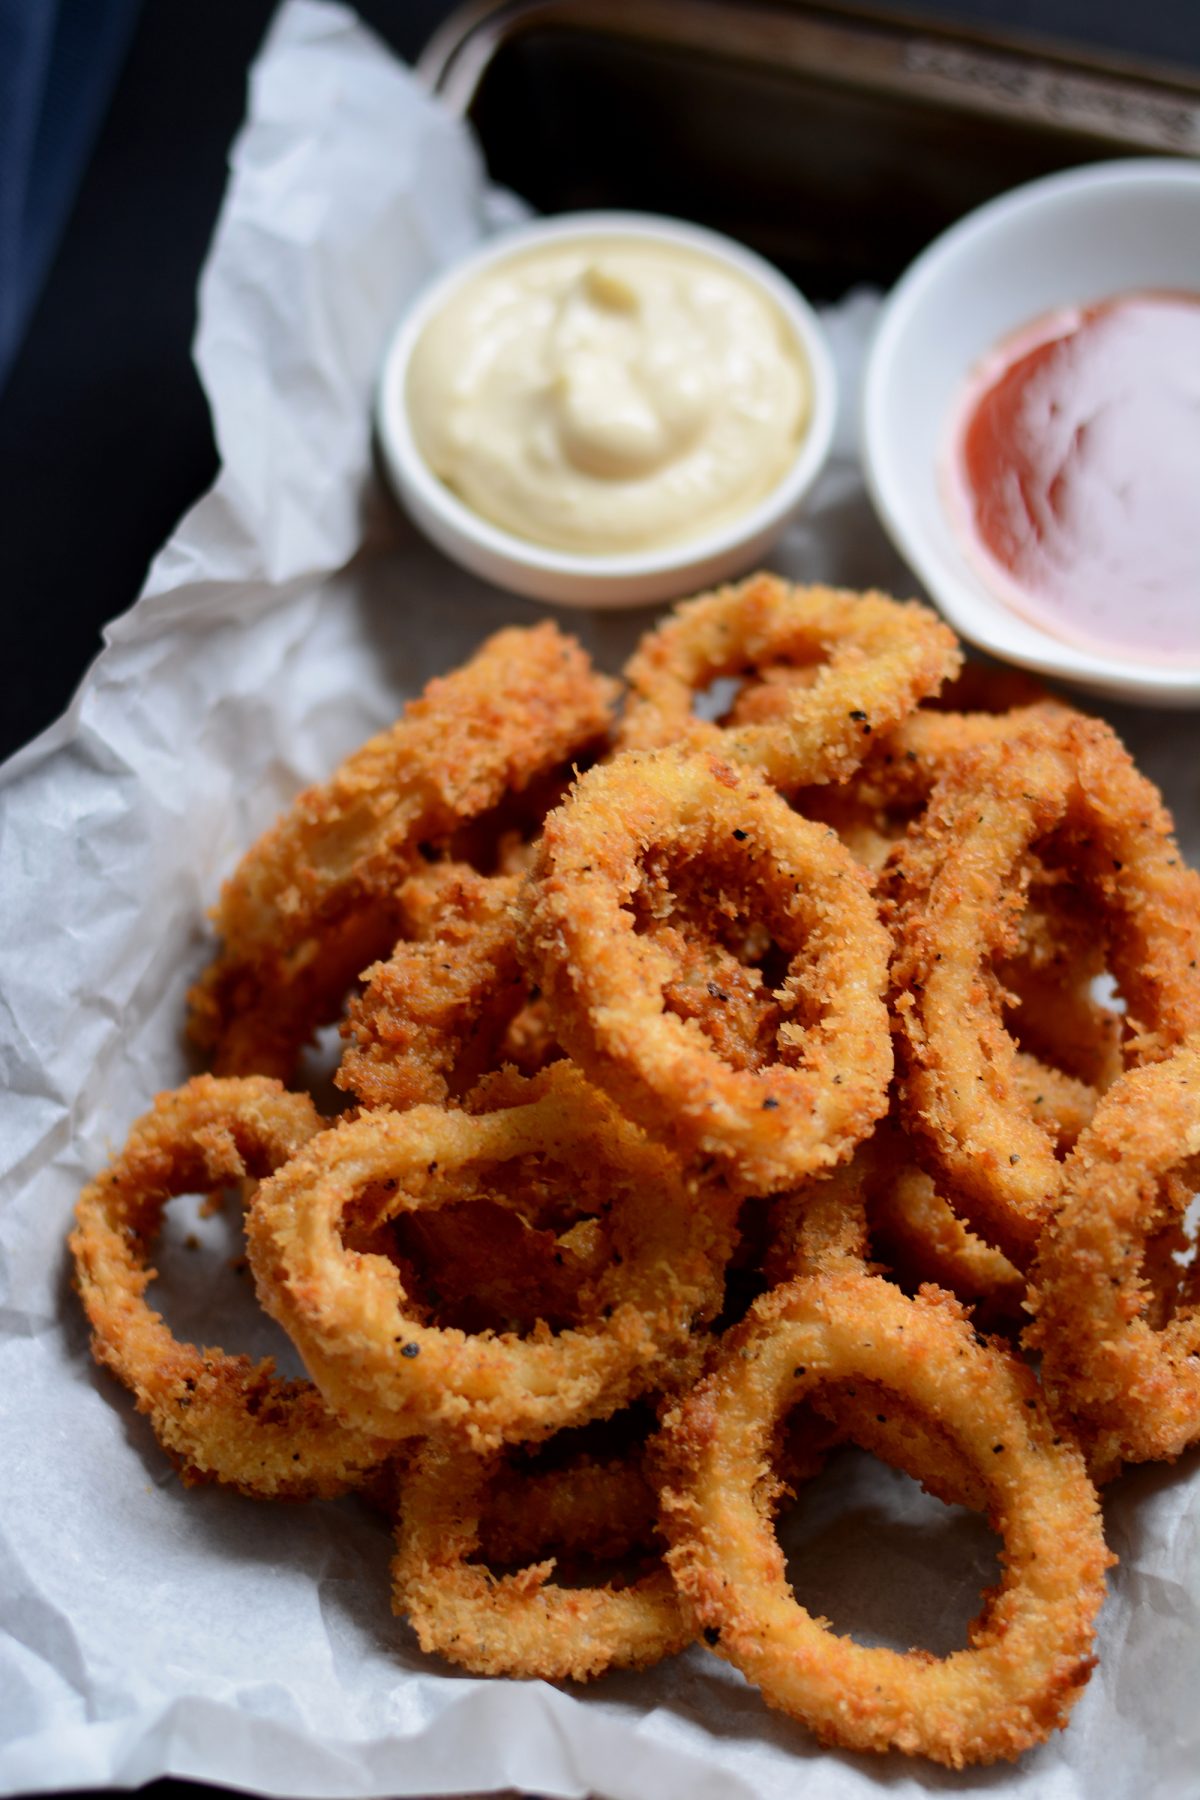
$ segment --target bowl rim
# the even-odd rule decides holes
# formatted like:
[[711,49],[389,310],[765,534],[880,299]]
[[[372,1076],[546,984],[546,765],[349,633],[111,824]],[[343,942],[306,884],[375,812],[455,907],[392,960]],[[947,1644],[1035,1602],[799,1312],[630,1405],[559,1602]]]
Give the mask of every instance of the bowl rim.
[[[885,455],[883,423],[898,347],[927,298],[973,249],[1014,224],[1079,195],[1108,195],[1119,205],[1142,191],[1193,190],[1200,202],[1200,162],[1166,157],[1133,157],[1082,165],[1030,181],[981,205],[942,232],[909,265],[886,299],[866,359],[860,406],[860,436],[863,473],[873,505],[898,550],[952,624],[966,639],[1010,662],[1128,697],[1145,699],[1200,696],[1200,662],[1141,661],[1117,650],[1110,657],[1055,635],[1011,607],[972,570],[968,576],[946,564],[939,547],[931,543],[917,515],[903,503],[911,487],[904,460]],[[1017,629],[1026,642],[1017,647],[1008,634]],[[1029,321],[1013,320],[1014,329]]]
[[[405,308],[387,343],[376,385],[374,411],[376,432],[390,479],[403,500],[411,493],[452,539],[466,540],[497,563],[597,583],[669,573],[728,554],[786,520],[816,479],[830,452],[838,413],[837,378],[826,335],[814,308],[789,279],[758,253],[717,231],[670,216],[629,210],[598,209],[559,214],[498,231],[427,283]],[[598,555],[563,551],[521,537],[484,518],[451,491],[426,463],[416,444],[405,399],[408,363],[425,325],[458,288],[478,274],[542,245],[598,237],[640,239],[687,248],[736,270],[768,295],[797,341],[809,371],[810,418],[793,460],[766,496],[719,529],[653,549]]]

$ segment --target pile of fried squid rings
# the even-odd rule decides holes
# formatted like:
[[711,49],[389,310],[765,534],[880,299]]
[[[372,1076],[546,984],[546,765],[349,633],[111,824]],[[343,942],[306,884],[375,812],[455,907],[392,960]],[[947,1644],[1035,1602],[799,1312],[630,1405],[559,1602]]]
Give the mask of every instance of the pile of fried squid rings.
[[[1200,1437],[1200,1281],[1184,1218],[1200,1172],[1200,877],[1182,863],[1162,801],[1108,728],[1010,674],[966,669],[952,633],[922,606],[760,577],[682,604],[642,641],[618,685],[552,624],[501,631],[292,807],[240,862],[214,911],[221,947],[192,994],[191,1030],[214,1070],[159,1098],[80,1200],[70,1247],[97,1357],[129,1387],[186,1483],[219,1481],[258,1498],[330,1497],[356,1489],[395,1516],[394,1603],[426,1650],[475,1673],[577,1680],[653,1662],[699,1639],[826,1743],[959,1765],[1014,1757],[1062,1725],[1087,1680],[1108,1565],[1096,1491],[1128,1462],[1173,1458]],[[860,1444],[946,1501],[982,1510],[1003,1542],[1002,1571],[962,1649],[945,1657],[861,1645],[808,1612],[789,1584],[775,1520],[842,1442]],[[271,1363],[178,1341],[147,1299],[152,1246],[171,1196],[233,1191],[243,1205],[258,1300],[294,1341],[309,1379],[282,1380]],[[317,1029],[341,1019],[343,1112],[331,1123],[289,1082]]]

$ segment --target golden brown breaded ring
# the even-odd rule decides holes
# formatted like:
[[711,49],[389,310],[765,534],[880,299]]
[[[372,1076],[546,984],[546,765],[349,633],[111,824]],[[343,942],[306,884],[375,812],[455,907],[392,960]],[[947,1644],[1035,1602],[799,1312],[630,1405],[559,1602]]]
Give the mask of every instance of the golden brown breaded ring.
[[869,1207],[871,1242],[877,1254],[907,1286],[929,1281],[954,1293],[987,1328],[1023,1321],[1027,1282],[1018,1270],[999,1252],[968,1229],[929,1175],[908,1161],[872,1189]]
[[888,872],[897,904],[892,975],[900,1037],[902,1117],[969,1224],[1019,1267],[1026,1267],[1063,1182],[1055,1133],[1032,1114],[1020,1076],[1017,1046],[1004,1018],[1006,996],[995,970],[1016,951],[1027,886],[1048,851],[1087,896],[1119,989],[1126,1002],[1124,1057],[1129,1064],[1155,1060],[1200,1028],[1200,876],[1183,865],[1166,810],[1152,784],[1139,774],[1111,730],[1100,721],[1069,717],[1034,724],[1017,736],[977,748],[952,763]]
[[[1127,1073],[1111,1088],[1063,1169],[1063,1202],[1042,1233],[1032,1278],[1030,1343],[1041,1351],[1044,1383],[1055,1407],[1083,1420],[1090,1457],[1101,1480],[1116,1472],[1123,1461],[1172,1460],[1200,1437],[1200,1305],[1184,1304],[1157,1330],[1147,1317],[1153,1297],[1146,1283],[1145,1244],[1165,1191],[1181,1209],[1200,1180],[1200,1044],[1193,1040],[1165,1060]],[[1177,1170],[1187,1179],[1165,1187],[1163,1180]]]
[[777,1198],[771,1205],[768,1243],[763,1260],[763,1272],[770,1286],[782,1285],[802,1274],[816,1274],[826,1269],[848,1266],[867,1271],[870,1253],[867,1194],[878,1174],[881,1155],[877,1136],[861,1144],[851,1160],[832,1172]]
[[[737,773],[712,756],[629,752],[585,774],[566,803],[547,819],[537,858],[520,898],[519,943],[527,971],[543,990],[559,1040],[625,1112],[699,1171],[713,1164],[742,1193],[779,1191],[846,1157],[885,1108],[892,1056],[882,995],[888,942],[861,870],[831,833],[797,817],[778,793],[748,771]],[[783,1015],[775,1035],[775,1060],[747,1068],[725,1061],[697,1022],[664,1010],[664,990],[675,974],[673,959],[636,927],[635,897],[671,884],[673,872],[699,865],[717,874],[731,898],[773,938],[783,969],[775,995]]]
[[[960,667],[961,653],[953,633],[929,609],[914,602],[901,603],[879,593],[795,586],[761,573],[737,585],[684,602],[641,643],[625,669],[629,692],[617,739],[621,747],[643,749],[679,745],[713,752],[732,764],[756,767],[774,784],[785,788],[843,778],[862,762],[876,733],[889,731]],[[726,727],[695,717],[693,700],[717,678],[766,673],[777,665],[819,666],[815,680],[781,686],[782,703],[767,720]]]
[[[706,1641],[760,1687],[767,1702],[807,1724],[823,1742],[863,1751],[919,1753],[952,1767],[1014,1757],[1064,1723],[1093,1666],[1093,1623],[1103,1598],[1106,1553],[1097,1500],[1078,1451],[1046,1415],[1030,1370],[1013,1355],[978,1340],[955,1305],[930,1289],[912,1300],[883,1280],[851,1269],[828,1269],[771,1292],[728,1339],[718,1366],[667,1419],[659,1451],[664,1476],[662,1521],[676,1583]],[[989,1515],[1005,1546],[1003,1575],[971,1629],[969,1647],[944,1658],[862,1646],[808,1613],[790,1587],[770,1516],[770,1484],[763,1477],[777,1420],[822,1387],[858,1380],[874,1383],[952,1441],[987,1495]]]
[[310,1381],[281,1381],[272,1363],[179,1342],[143,1296],[156,1271],[146,1264],[145,1249],[156,1234],[169,1197],[211,1190],[272,1173],[320,1131],[323,1123],[307,1096],[288,1094],[273,1079],[218,1079],[204,1075],[157,1099],[154,1108],[134,1125],[122,1153],[83,1191],[70,1241],[79,1291],[93,1331],[93,1352],[130,1390],[186,1482],[220,1481],[259,1498],[332,1496],[359,1485],[386,1453],[389,1446],[337,1422]]
[[[1017,709],[1054,701],[1046,686],[1018,670],[965,662],[955,676],[945,682],[936,693],[923,701],[913,718],[923,722],[931,711],[950,715],[954,721],[962,721],[967,736],[988,716],[1010,714]],[[821,663],[809,665],[768,664],[755,679],[743,683],[721,723],[727,727],[769,722],[786,716],[794,701],[791,690],[811,686],[821,672]]]
[[494,634],[463,668],[432,682],[393,725],[347,758],[329,781],[307,790],[245,856],[224,888],[213,918],[223,942],[218,957],[192,991],[192,1034],[222,1073],[260,1072],[285,1076],[315,1026],[336,1015],[347,988],[361,969],[391,948],[397,934],[395,890],[420,859],[420,845],[439,842],[595,741],[605,730],[617,687],[593,671],[581,646],[548,622],[530,629],[511,628]]
[[[493,1483],[488,1495],[486,1516],[481,1520],[481,1550],[490,1564],[525,1564],[558,1549],[599,1559],[619,1559],[660,1543],[657,1496],[642,1467],[645,1445],[629,1446],[624,1453],[600,1457],[584,1454],[545,1466],[509,1459],[507,1478]],[[552,1456],[557,1444],[552,1438],[547,1446]]]
[[991,1324],[1024,1321],[1025,1279],[1000,1253],[968,1230],[931,1178],[915,1164],[911,1142],[892,1122],[885,1122],[849,1163],[830,1176],[779,1198],[771,1208],[770,1241],[763,1265],[767,1280],[774,1285],[827,1265],[830,1255],[851,1259],[868,1268],[874,1258],[908,1290],[928,1281],[948,1290]]
[[496,1064],[507,1028],[529,1000],[529,990],[518,961],[511,909],[520,881],[513,875],[484,877],[462,863],[434,864],[404,884],[398,899],[408,921],[412,909],[420,908],[419,935],[398,941],[389,959],[365,971],[365,992],[352,1000],[341,1032],[349,1042],[334,1082],[369,1109],[385,1105],[397,1109],[458,1098]]
[[[503,1452],[480,1458],[436,1440],[422,1447],[400,1490],[393,1569],[393,1609],[409,1617],[422,1648],[478,1674],[554,1680],[589,1680],[612,1668],[644,1668],[686,1647],[693,1634],[667,1569],[660,1566],[619,1588],[610,1583],[564,1586],[553,1581],[554,1557],[530,1563],[515,1573],[497,1575],[472,1557],[480,1548],[492,1488],[505,1482],[508,1473]],[[599,1499],[610,1511],[627,1500],[629,1481],[623,1465],[601,1468],[588,1464],[581,1471],[557,1470],[541,1487],[554,1490],[553,1510],[540,1554],[562,1542],[564,1523],[569,1547],[587,1548],[591,1510]],[[578,1521],[571,1518],[573,1480],[584,1488]],[[525,1509],[545,1506],[544,1491],[523,1495]],[[522,1541],[520,1556],[531,1554]]]
[[578,1219],[564,1230],[539,1220],[535,1207],[522,1205],[524,1197],[516,1192],[501,1205],[484,1199],[408,1214],[394,1221],[402,1278],[409,1300],[420,1299],[428,1311],[422,1322],[455,1325],[467,1332],[489,1329],[519,1333],[533,1328],[539,1319],[555,1330],[578,1320],[582,1288],[602,1276],[612,1250],[605,1221],[594,1216]]
[[[611,1414],[651,1388],[672,1386],[699,1356],[693,1333],[717,1313],[734,1232],[733,1208],[688,1193],[671,1158],[622,1118],[571,1064],[555,1063],[538,1078],[534,1099],[483,1114],[421,1106],[399,1114],[381,1108],[324,1132],[257,1191],[247,1222],[250,1257],[261,1304],[288,1332],[330,1404],[363,1429],[395,1439],[437,1431],[456,1433],[476,1450],[543,1438],[561,1428]],[[398,1214],[479,1197],[505,1204],[511,1165],[525,1158],[581,1212],[606,1215],[609,1253],[601,1274],[581,1284],[582,1321],[553,1334],[542,1325],[524,1336],[441,1328],[412,1317],[398,1268],[384,1256],[354,1252],[342,1242],[342,1226],[361,1202],[379,1225]]]
[[[771,1208],[771,1240],[764,1262],[764,1273],[773,1287],[800,1277],[850,1271],[865,1274],[883,1272],[870,1261],[879,1196],[894,1185],[903,1139],[885,1125],[838,1170],[778,1199]],[[814,1392],[807,1406],[836,1428],[835,1442],[854,1442],[907,1473],[943,1502],[982,1509],[987,1499],[975,1471],[949,1435],[879,1384],[857,1378]],[[984,1254],[998,1255],[972,1239]]]
[[831,824],[855,854],[876,874],[922,810],[950,762],[962,752],[1020,731],[1040,719],[1068,717],[1070,710],[1060,703],[1050,701],[1000,714],[946,712],[931,704],[918,708],[895,728],[874,742],[863,762],[840,782],[786,789],[790,803],[804,816]]

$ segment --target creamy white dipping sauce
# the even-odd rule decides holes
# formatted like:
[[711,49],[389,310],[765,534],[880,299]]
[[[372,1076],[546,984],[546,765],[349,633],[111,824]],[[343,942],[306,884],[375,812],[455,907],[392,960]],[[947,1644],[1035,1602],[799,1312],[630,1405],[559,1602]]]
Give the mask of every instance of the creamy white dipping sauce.
[[804,350],[767,292],[699,251],[632,238],[600,237],[521,253],[465,283],[428,324],[412,351],[405,399],[417,448],[433,472],[476,513],[524,539],[578,554],[601,555],[652,549],[708,534],[758,505],[792,465],[807,429],[812,401]]

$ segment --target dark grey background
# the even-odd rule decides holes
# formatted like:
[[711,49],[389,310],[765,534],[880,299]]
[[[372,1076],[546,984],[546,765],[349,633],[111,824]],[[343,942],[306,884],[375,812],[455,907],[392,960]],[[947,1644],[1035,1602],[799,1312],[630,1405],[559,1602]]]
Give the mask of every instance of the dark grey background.
[[[7,754],[58,716],[100,645],[100,626],[134,601],[153,552],[217,471],[207,411],[190,359],[197,281],[225,184],[227,150],[244,114],[246,74],[275,8],[275,0],[145,0],[130,50],[59,249],[0,402],[0,596],[4,596],[0,756]],[[414,59],[436,23],[452,10],[448,0],[364,0],[357,10],[404,56]]]

